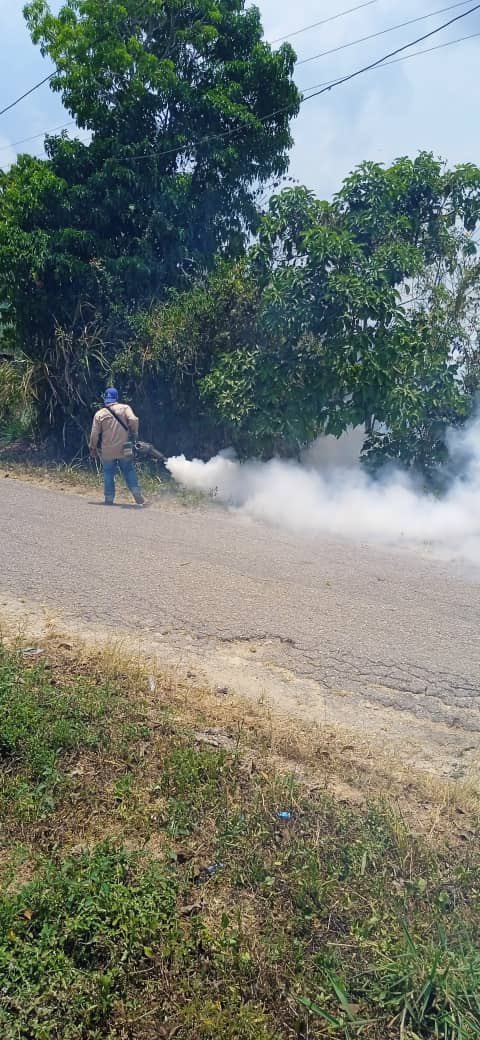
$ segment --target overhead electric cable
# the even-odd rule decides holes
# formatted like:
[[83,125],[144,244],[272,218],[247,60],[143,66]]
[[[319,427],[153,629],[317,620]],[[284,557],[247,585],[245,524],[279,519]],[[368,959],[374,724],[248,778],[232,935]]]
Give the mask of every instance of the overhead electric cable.
[[367,1],[329,17],[303,27],[269,41],[271,45],[290,39],[305,32],[332,22],[364,8],[371,6],[379,0],[365,0]]
[[42,131],[38,133],[14,142],[8,145],[0,147],[0,152],[6,151],[10,149],[37,139],[46,135],[54,133],[59,130],[65,129],[73,125],[76,125],[74,120],[69,120],[68,122],[52,128]]
[[480,2],[469,10],[458,15],[427,33],[406,44],[399,47],[373,62],[351,73],[337,79],[314,93],[303,98],[301,103],[330,91],[336,87],[348,82],[369,71],[385,63],[390,59],[403,52],[411,47],[428,39],[480,9]]
[[[281,37],[269,42],[274,44],[288,38],[302,33],[308,30],[336,20],[356,11],[372,5],[378,2],[378,0],[364,0],[364,2],[330,17],[297,30],[285,37]],[[0,112],[0,116],[11,110],[42,86],[50,81],[56,75],[57,69],[50,73],[50,74],[34,85],[22,95],[6,106]],[[468,0],[463,1],[468,3]]]
[[[394,64],[410,60],[412,58],[431,53],[454,45],[480,36],[480,31],[456,39],[445,42],[429,48],[424,48],[407,55],[404,55],[385,62],[377,68],[379,69],[388,67]],[[330,80],[299,88],[303,93],[308,90],[312,90],[335,83],[335,80]]]
[[389,27],[381,30],[318,53],[309,57],[297,61],[297,66],[305,64],[329,55],[337,53],[364,42],[374,39],[435,16],[465,6],[470,0],[460,0],[460,2],[442,8]]
[[56,69],[53,72],[32,87],[18,98],[5,107],[0,111],[0,116],[11,110],[23,100],[29,96],[43,85],[51,80],[56,73]]
[[[314,98],[320,96],[353,79],[371,70],[393,62],[388,61],[410,48],[428,39],[480,9],[480,3],[477,3],[470,9],[444,23],[427,33],[399,47],[373,62],[337,79],[323,85],[312,93],[302,97],[299,103],[301,105]],[[177,154],[181,150],[177,147],[163,151],[146,153],[142,155],[108,157],[105,161],[133,161],[159,159],[172,154]],[[198,140],[198,146],[214,140],[221,141],[242,133],[243,127],[238,127],[216,134],[210,134]],[[288,110],[289,106],[285,105],[272,111],[258,120],[259,123],[264,123]],[[470,38],[479,34],[471,34]]]

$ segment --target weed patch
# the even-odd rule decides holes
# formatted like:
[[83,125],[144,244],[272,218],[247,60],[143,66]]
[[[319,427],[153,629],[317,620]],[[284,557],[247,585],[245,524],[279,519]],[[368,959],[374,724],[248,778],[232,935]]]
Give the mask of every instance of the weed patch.
[[[146,706],[138,697],[144,678],[115,673],[105,680],[71,661],[66,673],[56,664],[33,667],[20,655],[3,651],[0,661],[0,778],[4,827],[0,887],[0,1035],[7,1040],[225,1040],[355,1040],[480,1040],[480,956],[479,952],[480,854],[476,833],[456,852],[413,834],[388,804],[368,802],[361,806],[338,805],[326,791],[309,791],[291,776],[261,767],[232,740],[231,750],[204,745],[164,704]],[[81,845],[72,852],[72,835],[81,833]]]
[[[35,459],[35,454],[21,447],[19,452],[10,452],[4,441],[21,435],[21,427],[15,422],[9,431],[3,431],[0,425],[0,463],[5,475],[39,485],[54,488],[60,491],[80,494],[91,493],[101,497],[103,491],[101,463],[90,464],[86,462],[72,465]],[[199,492],[192,491],[177,484],[166,470],[153,463],[144,462],[137,465],[142,489],[151,502],[160,501],[163,507],[176,506],[192,509],[211,504],[212,498]],[[131,497],[125,488],[120,477],[117,482],[117,500],[129,502]]]
[[141,734],[149,731],[130,722],[127,732],[122,728],[121,717],[124,699],[108,681],[102,684],[87,678],[62,680],[60,676],[53,676],[46,665],[28,667],[22,662],[21,653],[15,654],[0,649],[0,813],[4,821],[27,823],[42,820],[59,806],[71,787],[73,765],[80,752],[99,754],[108,747],[120,746],[124,755]]
[[153,972],[152,963],[167,962],[178,944],[175,879],[154,863],[142,864],[140,857],[101,844],[95,851],[67,859],[63,863],[49,862],[33,882],[12,898],[6,897],[0,905],[0,967],[2,1000],[0,1006],[0,1021],[4,1040],[58,1038],[94,1037],[113,1013],[116,1002],[126,991],[127,982],[139,971]]

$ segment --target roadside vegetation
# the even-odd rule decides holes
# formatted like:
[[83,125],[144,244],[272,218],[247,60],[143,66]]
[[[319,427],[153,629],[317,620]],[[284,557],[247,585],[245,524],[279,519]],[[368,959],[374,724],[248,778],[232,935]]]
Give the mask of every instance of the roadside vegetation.
[[387,801],[372,794],[353,805],[338,800],[327,778],[308,783],[292,762],[271,764],[261,732],[252,735],[236,722],[222,732],[206,728],[207,718],[192,700],[137,667],[82,656],[74,647],[58,643],[55,648],[3,647],[0,653],[0,806],[2,823],[0,861],[0,1034],[3,1040],[127,1040],[285,1040],[292,1037],[381,1040],[476,1040],[480,1035],[480,964],[479,941],[480,859],[477,824],[472,816],[463,836],[436,830],[436,838],[416,833]]
[[[167,453],[208,456],[232,444],[241,456],[294,456],[320,433],[339,435],[352,425],[365,428],[364,461],[373,469],[391,460],[430,475],[446,457],[446,431],[471,416],[480,383],[478,338],[480,291],[478,232],[480,217],[480,169],[469,162],[451,168],[428,152],[399,158],[388,167],[365,160],[347,177],[332,200],[324,201],[288,177],[291,124],[302,103],[294,78],[296,55],[288,41],[274,47],[265,41],[259,11],[244,0],[131,0],[107,4],[102,0],[69,0],[52,9],[46,0],[29,0],[25,7],[26,28],[54,71],[50,83],[71,116],[72,128],[46,137],[46,159],[23,154],[0,179],[0,437],[16,438],[27,430],[59,457],[70,460],[84,452],[92,413],[106,384],[114,382],[141,414],[143,435]],[[75,135],[88,130],[88,142]]]
[[[426,152],[386,167],[366,161],[327,203],[288,178],[291,121],[300,109],[293,47],[266,44],[258,10],[243,0],[68,0],[51,10],[46,0],[29,0],[25,7],[27,29],[54,72],[49,82],[72,117],[73,131],[47,136],[45,159],[23,154],[0,178],[0,447],[12,447],[5,474],[30,471],[13,457],[35,441],[45,481],[92,489],[99,476],[80,467],[56,466],[47,459],[82,460],[93,410],[106,383],[114,382],[142,416],[142,434],[167,453],[208,454],[233,444],[241,456],[294,456],[318,434],[365,428],[364,460],[374,468],[391,460],[429,475],[446,457],[446,430],[467,421],[479,392],[480,169],[468,163],[451,169]],[[478,809],[459,807],[461,830],[438,818],[421,829],[374,785],[358,798],[340,796],[330,772],[331,747],[318,737],[310,774],[292,756],[271,753],[267,720],[246,728],[227,703],[222,730],[211,728],[204,691],[179,694],[164,677],[59,643],[42,647],[0,644],[0,1039],[14,1040],[480,1040],[480,858]],[[146,493],[194,500],[145,471]],[[336,754],[337,779],[348,780],[347,752]]]
[[[41,455],[25,446],[18,450],[8,449],[0,450],[0,480],[16,479],[76,494],[92,496],[103,500],[101,471],[98,463],[80,462],[75,464],[47,461]],[[137,467],[142,488],[151,504],[160,504],[166,508],[170,506],[187,506],[191,508],[207,504],[215,497],[213,490],[210,496],[183,487],[174,481],[165,469],[154,464],[138,463]],[[118,480],[116,496],[118,502],[131,504],[131,496],[121,482]]]

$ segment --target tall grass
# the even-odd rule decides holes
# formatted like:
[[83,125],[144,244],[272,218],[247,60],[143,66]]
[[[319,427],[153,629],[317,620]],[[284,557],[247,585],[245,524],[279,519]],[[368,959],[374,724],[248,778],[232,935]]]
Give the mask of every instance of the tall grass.
[[21,364],[0,361],[0,443],[7,445],[30,434],[33,430],[35,415],[34,402],[29,389],[28,367]]

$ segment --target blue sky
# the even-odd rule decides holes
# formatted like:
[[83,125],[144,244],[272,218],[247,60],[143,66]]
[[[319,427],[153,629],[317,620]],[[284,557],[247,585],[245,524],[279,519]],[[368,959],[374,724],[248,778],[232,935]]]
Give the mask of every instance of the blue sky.
[[[415,155],[421,149],[429,149],[452,164],[468,161],[480,164],[480,136],[478,132],[478,114],[480,110],[480,37],[367,74],[303,105],[301,113],[293,125],[294,143],[290,174],[327,198],[355,165],[365,159],[388,162],[400,155]],[[368,7],[320,27],[300,34],[292,40],[300,60],[363,36],[448,6],[450,0],[375,0]],[[50,67],[30,41],[22,17],[23,0],[0,0],[0,32],[2,59],[0,70],[0,108],[7,104],[48,73]],[[295,79],[302,88],[344,75],[474,6],[472,2],[362,44],[298,66]],[[18,141],[67,122],[70,117],[46,85],[0,119],[0,166],[8,166],[18,150],[42,153],[42,138],[16,146]],[[359,0],[259,0],[266,36],[269,40],[295,31],[306,25],[354,6]],[[480,33],[480,10],[420,46],[426,48],[476,32]],[[54,0],[53,9],[60,7],[60,0]]]

